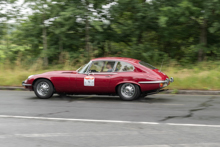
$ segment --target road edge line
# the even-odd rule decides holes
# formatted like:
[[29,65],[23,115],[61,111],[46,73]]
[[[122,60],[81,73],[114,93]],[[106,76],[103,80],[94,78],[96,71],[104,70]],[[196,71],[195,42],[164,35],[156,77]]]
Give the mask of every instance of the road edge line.
[[37,117],[25,116],[21,116],[5,115],[0,115],[0,118],[10,118],[27,119],[44,120],[48,120],[65,121],[82,122],[88,122],[105,123],[112,123],[129,124],[135,124],[152,125],[163,125],[176,126],[180,126],[197,127],[208,127],[219,128],[220,126],[220,125],[214,125],[198,124],[186,124],[170,123],[166,123],[150,122],[145,122],[129,121],[112,120],[104,120],[88,119],[82,119],[66,118],[59,118],[43,117]]

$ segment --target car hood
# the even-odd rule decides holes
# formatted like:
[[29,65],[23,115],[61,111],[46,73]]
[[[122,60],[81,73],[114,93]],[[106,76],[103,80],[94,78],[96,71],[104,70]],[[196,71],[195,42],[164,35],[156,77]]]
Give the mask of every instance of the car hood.
[[51,74],[49,75],[54,74],[69,74],[67,73],[71,74],[69,73],[74,74],[78,73],[75,71],[74,71],[49,71],[51,72],[41,73],[44,74]]

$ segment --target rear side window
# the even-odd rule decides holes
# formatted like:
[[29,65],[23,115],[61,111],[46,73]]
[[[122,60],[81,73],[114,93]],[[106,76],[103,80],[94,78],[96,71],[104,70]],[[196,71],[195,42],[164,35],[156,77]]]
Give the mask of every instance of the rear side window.
[[120,62],[122,61],[118,62],[116,67],[115,72],[122,72],[133,71],[134,70],[134,66],[126,62]]
[[142,61],[141,61],[138,63],[148,68],[153,69],[157,69],[155,67],[149,64]]

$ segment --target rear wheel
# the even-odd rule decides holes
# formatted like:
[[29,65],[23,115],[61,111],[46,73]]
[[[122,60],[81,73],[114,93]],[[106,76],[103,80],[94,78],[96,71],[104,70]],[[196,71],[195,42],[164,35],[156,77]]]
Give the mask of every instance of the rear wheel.
[[118,89],[118,93],[121,99],[124,100],[130,101],[136,99],[140,96],[140,90],[139,86],[134,84],[129,83],[126,83],[119,85],[117,91]]
[[52,97],[54,89],[52,84],[49,80],[45,79],[40,79],[39,81],[38,79],[34,85],[34,89],[35,95],[39,98],[43,99],[47,99],[51,97]]

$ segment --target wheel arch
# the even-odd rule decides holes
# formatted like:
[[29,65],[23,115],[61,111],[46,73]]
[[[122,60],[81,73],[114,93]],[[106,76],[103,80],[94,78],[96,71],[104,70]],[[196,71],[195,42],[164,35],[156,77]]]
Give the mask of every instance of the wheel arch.
[[34,88],[34,86],[37,81],[41,79],[44,79],[50,81],[53,86],[54,92],[56,91],[55,87],[53,83],[50,79],[42,77],[38,78],[34,79],[34,80],[32,84],[33,90]]
[[116,94],[118,94],[118,90],[117,90],[120,85],[127,83],[131,83],[137,85],[139,87],[141,94],[142,92],[141,87],[139,83],[132,81],[124,81],[119,83],[115,86],[115,90]]

